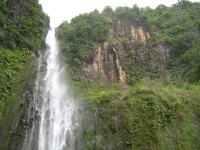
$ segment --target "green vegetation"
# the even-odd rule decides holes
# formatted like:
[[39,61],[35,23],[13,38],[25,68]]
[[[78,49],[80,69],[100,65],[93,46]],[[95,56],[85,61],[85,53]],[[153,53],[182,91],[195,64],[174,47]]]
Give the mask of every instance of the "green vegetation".
[[[199,73],[200,74],[199,58],[200,58],[199,40],[200,34],[200,3],[192,3],[188,1],[183,0],[176,4],[171,7],[167,7],[162,5],[158,6],[155,10],[143,10],[143,15],[146,16],[145,23],[146,21],[146,28],[152,32],[153,42],[164,44],[170,47],[171,51],[171,59],[168,63],[168,69],[170,69],[173,74],[181,76],[189,79],[189,81],[195,82],[200,79]],[[145,15],[146,12],[149,15]]]
[[[140,8],[135,5],[131,8],[127,7],[118,7],[115,11],[110,7],[108,6],[100,13],[96,11],[86,14],[81,15],[72,19],[71,23],[65,22],[60,25],[57,32],[60,43],[61,49],[65,52],[68,59],[68,68],[74,71],[85,61],[90,61],[89,55],[92,51],[94,42],[103,42],[107,41],[117,49],[120,55],[120,49],[126,48],[125,49],[127,53],[125,68],[129,78],[138,80],[145,76],[155,78],[162,76],[164,76],[159,63],[160,59],[156,60],[155,46],[162,45],[170,50],[170,57],[164,65],[167,71],[167,75],[169,75],[173,78],[180,78],[193,83],[198,82],[200,78],[200,51],[199,47],[200,29],[200,3],[194,3],[184,0],[170,7],[159,5],[156,9],[146,8]],[[124,20],[129,24],[125,25],[132,25],[135,27],[141,27],[150,34],[151,37],[146,44],[136,43],[132,43],[128,36],[117,36],[116,33],[110,33],[110,31],[119,19]],[[144,50],[146,59],[141,64],[140,51]]]
[[108,35],[109,27],[108,25],[111,23],[111,20],[103,15],[97,11],[95,11],[88,14],[84,14],[74,18],[71,21],[71,23],[65,22],[58,27],[58,39],[60,39],[61,40],[60,45],[61,49],[66,53],[67,53],[68,64],[69,69],[73,70],[73,71],[78,68],[84,59],[90,54],[93,47],[93,43],[96,42],[102,42],[106,40]]
[[44,14],[42,10],[41,5],[39,5],[37,0],[2,0],[0,3],[0,64],[0,124],[1,126],[2,120],[5,116],[5,112],[9,105],[15,103],[16,97],[16,93],[23,89],[24,83],[28,76],[29,69],[31,63],[33,59],[31,55],[44,45],[44,40],[49,21],[48,17]]
[[[108,6],[100,13],[95,11],[88,14],[84,14],[72,19],[71,23],[65,22],[58,27],[57,33],[61,48],[67,57],[67,65],[70,71],[74,72],[79,68],[83,61],[88,62],[92,61],[93,48],[95,43],[107,42],[115,48],[124,66],[127,76],[127,80],[130,85],[117,83],[106,83],[86,81],[74,77],[73,86],[74,94],[77,99],[82,99],[88,101],[88,108],[91,112],[93,121],[88,124],[86,128],[85,135],[86,149],[109,149],[156,150],[154,149],[173,150],[177,149],[186,150],[196,150],[200,149],[200,143],[199,128],[200,121],[199,117],[200,113],[200,88],[199,84],[200,76],[200,45],[199,41],[200,35],[200,3],[194,3],[182,0],[170,7],[160,5],[156,9],[146,8],[140,8],[135,5],[131,8],[127,7],[119,7],[114,10]],[[122,35],[113,32],[119,20],[125,22],[127,26],[140,27],[150,34],[150,38],[146,43],[132,42],[129,35]],[[160,45],[170,50],[166,63],[159,63],[160,60],[156,53],[156,47]],[[141,60],[141,50],[145,59]],[[123,56],[124,51],[127,53]],[[126,56],[125,60],[121,59]]]
[[89,106],[92,114],[97,113],[97,117],[90,118],[95,121],[95,123],[91,122],[86,128],[85,138],[86,142],[86,149],[91,150],[95,145],[97,149],[135,149],[139,150],[148,149],[150,150],[161,149],[167,150],[178,149],[186,150],[191,149],[196,150],[200,148],[200,143],[199,145],[200,138],[199,133],[200,129],[199,125],[200,121],[199,117],[200,113],[200,86],[191,85],[186,83],[181,85],[176,86],[171,84],[161,83],[161,81],[153,81],[149,79],[143,79],[142,81],[131,86],[120,84],[97,83],[86,81],[74,81],[74,86],[73,88],[75,92],[76,98],[81,98],[89,101]]
[[47,29],[48,29],[49,19],[47,15],[43,13],[42,9],[37,0],[1,0],[0,3],[0,128],[0,149],[9,149],[9,143],[11,139],[13,127],[16,127],[16,118],[20,117],[18,109],[16,109],[19,105],[22,98],[18,96],[21,95],[24,90],[30,88],[26,87],[31,70],[31,64],[33,63],[34,59],[33,55],[37,54],[37,50],[44,48],[44,41]]
[[6,108],[5,106],[8,106],[10,102],[15,95],[14,94],[19,91],[17,91],[19,85],[22,85],[23,81],[24,83],[24,78],[27,78],[26,69],[31,61],[31,56],[29,51],[25,50],[16,50],[0,49],[0,68],[2,68],[2,69],[0,73],[0,98],[1,96],[0,103],[0,123],[2,119]]
[[38,4],[38,0],[30,0],[26,1],[22,0],[4,0],[0,2],[0,29],[1,27],[0,36],[0,46],[5,48],[12,49],[21,49],[36,50],[40,48],[44,41],[44,34],[46,31],[48,24],[48,17],[43,13],[41,5]]
[[[57,35],[63,53],[66,53],[68,70],[74,73],[84,61],[89,62],[91,60],[94,43],[101,43],[106,41],[118,50],[119,58],[123,57],[122,50],[126,50],[126,58],[124,61],[124,67],[127,74],[127,78],[130,85],[115,83],[105,83],[79,80],[79,78],[74,78],[73,87],[75,98],[87,101],[90,112],[93,121],[89,122],[84,135],[87,150],[94,149],[132,149],[137,150],[150,149],[148,150],[162,149],[166,150],[171,149],[196,150],[200,149],[200,126],[200,88],[199,84],[200,76],[200,3],[192,3],[188,1],[182,0],[171,7],[160,5],[156,9],[146,8],[140,8],[135,5],[131,8],[127,7],[119,7],[113,10],[108,5],[101,13],[96,10],[90,13],[81,15],[74,18],[71,23],[65,22],[60,25],[57,30]],[[29,73],[30,65],[33,59],[32,54],[37,54],[37,50],[42,48],[49,21],[47,16],[43,12],[37,0],[1,0],[0,3],[0,109],[0,126],[3,119],[7,120],[7,126],[11,126],[11,122],[15,112],[7,110],[15,103],[18,92],[24,89],[25,83]],[[150,34],[150,38],[146,44],[142,43],[131,42],[130,37],[114,34],[111,29],[120,19],[125,20],[135,27],[141,27]],[[160,66],[156,63],[155,48],[159,44],[170,48],[170,57],[164,67],[168,73],[164,74],[164,78],[170,76],[170,79],[158,79],[162,76],[159,70]],[[3,150],[9,142],[9,130],[5,136],[0,138],[0,146]],[[142,66],[138,51],[144,50],[148,56]],[[151,63],[155,65],[150,67]]]

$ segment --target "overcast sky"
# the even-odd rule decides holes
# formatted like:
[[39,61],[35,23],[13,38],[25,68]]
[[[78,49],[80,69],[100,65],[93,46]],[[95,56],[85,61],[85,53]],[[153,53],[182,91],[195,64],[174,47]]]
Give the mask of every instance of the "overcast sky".
[[[118,6],[128,6],[132,7],[135,3],[136,4],[140,7],[144,7],[151,6],[149,7],[153,8],[157,7],[160,4],[165,4],[163,5],[169,6],[178,2],[178,0],[39,0],[43,7],[43,9],[51,18],[51,25],[55,27],[56,26],[57,26],[61,23],[66,20],[69,21],[74,17],[82,13],[85,13],[93,11],[95,9],[102,11],[105,6],[110,6],[114,9]],[[195,2],[193,1],[200,2],[200,0],[189,0],[193,2]]]

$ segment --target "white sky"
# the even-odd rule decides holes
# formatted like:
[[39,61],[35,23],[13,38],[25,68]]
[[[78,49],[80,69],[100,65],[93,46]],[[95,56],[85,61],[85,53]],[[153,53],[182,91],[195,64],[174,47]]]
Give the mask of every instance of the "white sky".
[[[50,16],[51,20],[51,26],[57,27],[55,26],[57,26],[61,23],[66,20],[69,21],[74,17],[82,13],[87,13],[92,11],[95,9],[99,10],[101,12],[105,6],[110,6],[114,9],[118,6],[127,6],[131,7],[135,4],[136,4],[140,7],[144,7],[151,6],[149,7],[153,8],[157,7],[160,4],[165,4],[163,5],[169,6],[178,2],[178,0],[39,0],[43,7],[43,10]],[[196,2],[200,2],[200,0],[191,0],[189,1]]]

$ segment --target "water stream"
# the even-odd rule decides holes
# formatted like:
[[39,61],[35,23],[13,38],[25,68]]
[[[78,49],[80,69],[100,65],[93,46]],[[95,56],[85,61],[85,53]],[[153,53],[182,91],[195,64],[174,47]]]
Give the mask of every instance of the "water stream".
[[[33,95],[33,100],[30,104],[30,107],[27,116],[28,120],[31,120],[32,127],[26,131],[26,137],[23,145],[22,150],[79,150],[83,149],[82,138],[81,118],[82,110],[80,103],[73,99],[69,91],[70,91],[66,80],[67,76],[66,70],[64,67],[59,50],[57,41],[55,35],[55,28],[52,26],[47,35],[46,40],[47,49],[39,51],[38,55],[37,64],[37,75],[34,88]],[[51,25],[57,24],[59,23],[55,22],[50,17]]]
[[66,70],[63,66],[59,52],[59,50],[55,35],[55,29],[53,28],[48,32],[46,40],[47,48],[45,52],[40,51],[39,53],[37,75],[35,86],[33,94],[33,100],[30,105],[30,109],[29,111],[28,118],[34,118],[33,124],[31,129],[27,131],[26,138],[22,149],[25,150],[81,150],[83,146],[82,147],[81,124],[81,108],[78,101],[74,100],[69,91],[68,85],[66,80],[67,76]]
[[39,136],[39,144],[38,150],[62,150],[67,149],[71,150],[75,149],[75,145],[77,145],[74,130],[78,125],[77,114],[76,116],[77,107],[74,100],[69,96],[67,85],[65,81],[66,76],[65,69],[60,65],[59,58],[59,53],[55,36],[55,30],[53,29],[49,31],[47,37],[46,42],[50,49],[47,52],[47,72],[44,81],[45,85],[44,86],[43,101],[41,109],[41,116]]
[[33,96],[33,101],[30,105],[30,109],[29,111],[28,118],[34,118],[33,124],[31,129],[27,133],[25,141],[22,149],[25,150],[81,150],[83,146],[82,143],[81,113],[82,109],[78,101],[74,100],[72,96],[70,95],[66,80],[67,75],[61,61],[58,48],[57,43],[55,36],[55,29],[51,29],[48,33],[46,40],[47,48],[46,52],[40,52],[38,62],[38,70]]

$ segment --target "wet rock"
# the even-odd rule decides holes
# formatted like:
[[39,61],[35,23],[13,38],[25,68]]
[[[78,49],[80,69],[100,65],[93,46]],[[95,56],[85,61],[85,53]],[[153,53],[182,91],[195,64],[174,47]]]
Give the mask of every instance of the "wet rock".
[[26,120],[24,119],[22,119],[22,123],[25,124],[26,122]]
[[31,108],[33,109],[31,110],[33,110],[37,109],[36,108],[35,104],[34,106],[33,104]]
[[37,120],[40,118],[40,115],[38,110],[35,111],[34,119]]
[[20,105],[19,105],[21,109],[24,105],[24,102],[20,102]]

